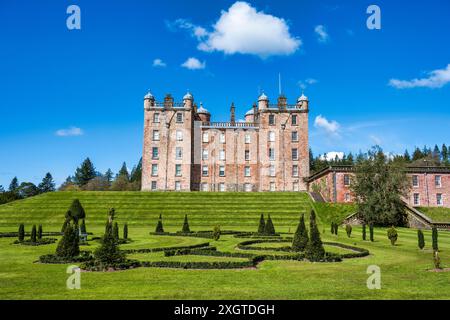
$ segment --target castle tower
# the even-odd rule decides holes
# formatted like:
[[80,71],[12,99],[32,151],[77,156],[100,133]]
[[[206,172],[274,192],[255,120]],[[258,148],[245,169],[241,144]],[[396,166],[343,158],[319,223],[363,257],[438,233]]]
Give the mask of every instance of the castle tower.
[[259,96],[258,101],[258,109],[260,110],[264,110],[269,108],[269,100],[267,96],[263,93]]

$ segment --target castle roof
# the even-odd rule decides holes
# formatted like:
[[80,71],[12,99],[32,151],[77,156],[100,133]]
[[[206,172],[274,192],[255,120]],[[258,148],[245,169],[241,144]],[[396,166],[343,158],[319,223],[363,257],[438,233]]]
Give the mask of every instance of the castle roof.
[[201,102],[200,107],[197,111],[197,113],[202,114],[210,114],[208,110],[204,108],[202,103]]
[[252,109],[248,110],[245,115],[247,116],[248,115],[253,115],[254,113],[253,107]]
[[154,100],[155,99],[151,92],[149,90],[146,95],[145,94],[144,99],[150,99]]
[[306,96],[302,93],[302,95],[298,98],[298,102],[304,101],[308,101],[308,97]]
[[184,95],[183,100],[193,100],[193,95],[189,92],[188,92]]
[[266,93],[263,93],[259,96],[258,101],[266,100],[265,101],[269,100],[268,99],[268,97],[264,94]]

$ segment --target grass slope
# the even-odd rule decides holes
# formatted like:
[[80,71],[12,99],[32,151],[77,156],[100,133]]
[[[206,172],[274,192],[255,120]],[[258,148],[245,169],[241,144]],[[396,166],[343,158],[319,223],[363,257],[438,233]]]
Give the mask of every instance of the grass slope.
[[418,210],[426,215],[430,218],[435,222],[450,222],[450,210],[449,208],[435,207],[422,207],[418,208]]

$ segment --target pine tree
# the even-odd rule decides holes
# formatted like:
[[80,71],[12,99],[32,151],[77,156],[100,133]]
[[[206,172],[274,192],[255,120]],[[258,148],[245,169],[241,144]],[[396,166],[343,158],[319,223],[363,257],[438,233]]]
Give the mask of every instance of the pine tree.
[[23,225],[23,223],[19,225],[18,236],[18,238],[19,242],[23,242],[25,237],[24,223]]
[[350,238],[351,237],[352,229],[351,225],[347,224],[345,228],[346,230],[347,236]]
[[436,227],[433,227],[432,230],[432,247],[434,251],[438,251],[439,250],[438,245],[438,231]]
[[113,173],[111,169],[109,169],[105,172],[104,176],[105,180],[107,183],[110,188],[113,180]]
[[123,239],[126,240],[128,239],[128,227],[127,223],[125,223],[123,229]]
[[321,261],[325,255],[325,251],[321,239],[316,220],[316,216],[314,211],[312,209],[310,219],[310,234],[309,241],[306,247],[305,256],[308,260],[313,261]]
[[37,234],[36,225],[33,225],[31,233],[31,237],[30,238],[32,243],[36,243],[37,239]]
[[364,222],[362,225],[362,239],[365,240],[366,240],[366,225]]
[[81,166],[77,168],[75,173],[74,180],[75,184],[76,184],[81,187],[85,186],[88,182],[97,176],[94,165],[93,164],[89,158],[86,158],[81,165]]
[[182,233],[189,233],[191,232],[190,229],[188,221],[188,218],[186,214],[184,220],[184,221],[182,229]]
[[[164,233],[164,230],[162,220],[162,215],[160,214],[158,222],[156,228],[155,232],[158,233]],[[186,221],[186,218],[185,219]]]
[[113,227],[112,233],[114,240],[118,242],[119,240],[119,230],[118,223],[116,222],[114,222]]
[[447,146],[445,145],[447,144],[443,144],[441,152],[442,156],[442,162],[446,165],[450,164],[449,163],[449,150]]
[[37,239],[40,240],[41,240],[43,235],[43,231],[42,224],[39,224],[38,228]]
[[404,156],[403,157],[406,162],[411,162],[411,157],[408,151],[409,150],[405,150]]
[[55,191],[55,183],[54,183],[52,175],[49,173],[47,173],[40,184],[38,186],[39,192],[42,193],[51,192]]
[[80,252],[79,247],[79,240],[78,229],[72,220],[68,220],[64,233],[57,246],[56,253],[57,256],[64,258],[69,260],[79,255]]
[[258,232],[257,233],[261,235],[264,234],[265,226],[265,221],[264,216],[262,213],[260,219],[258,229]]
[[137,166],[135,166],[131,172],[130,179],[131,182],[138,182],[140,185],[142,174],[142,158],[141,158],[138,163]]
[[308,232],[306,228],[304,218],[304,214],[302,214],[300,218],[300,221],[297,228],[296,232],[295,232],[293,241],[292,246],[292,250],[297,252],[301,252],[304,251],[309,241]]
[[267,223],[265,225],[264,234],[267,235],[275,235],[275,229],[272,221],[270,215],[268,215]]
[[372,223],[370,223],[369,226],[369,231],[370,241],[373,242],[374,240],[374,227]]
[[19,187],[19,185],[17,177],[14,177],[11,182],[9,186],[9,191],[12,192],[17,192],[17,190]]
[[77,225],[78,225],[78,221],[82,219],[85,219],[86,214],[85,211],[80,202],[78,199],[74,199],[69,209],[69,210],[71,213],[71,217],[75,223]]
[[425,246],[425,242],[424,235],[422,231],[422,230],[419,229],[418,232],[418,247],[422,250]]
[[416,149],[414,151],[412,158],[413,161],[416,161],[421,159],[424,158],[425,155],[422,152],[417,146]]
[[125,162],[123,162],[121,169],[120,169],[118,174],[118,178],[121,177],[125,177],[128,182],[130,179],[130,178],[127,167]]

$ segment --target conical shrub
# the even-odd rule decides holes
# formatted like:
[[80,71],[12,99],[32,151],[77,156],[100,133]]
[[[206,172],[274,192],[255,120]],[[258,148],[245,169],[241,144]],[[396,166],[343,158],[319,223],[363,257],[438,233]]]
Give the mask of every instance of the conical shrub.
[[269,214],[268,216],[267,223],[265,225],[264,234],[267,235],[275,235],[275,229],[271,218]]
[[260,219],[257,233],[261,235],[264,234],[265,228],[265,221],[264,216],[262,213]]
[[310,236],[309,241],[306,247],[305,256],[308,260],[313,261],[322,261],[325,255],[325,251],[321,239],[316,220],[316,216],[314,211],[312,209],[310,219]]
[[188,221],[188,218],[186,214],[184,220],[184,221],[182,229],[182,233],[189,233],[191,232],[190,229]]
[[159,218],[155,231],[157,233],[164,233],[164,230],[162,222],[162,215],[160,214]]
[[308,233],[306,229],[304,218],[304,214],[302,214],[300,220],[299,224],[295,233],[292,245],[292,250],[297,252],[302,251],[304,251],[307,245],[309,240]]

